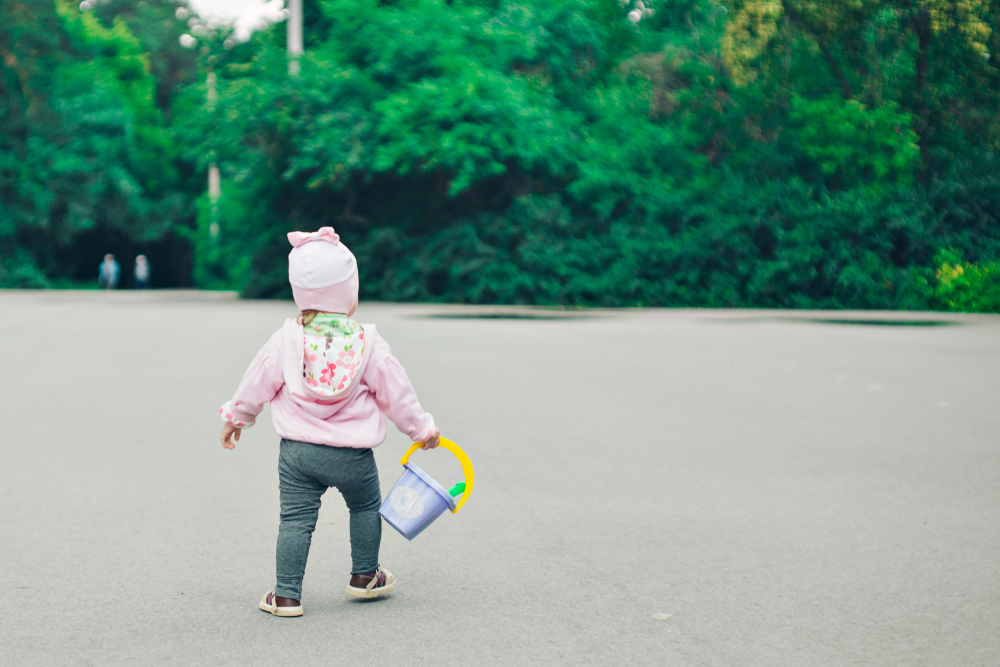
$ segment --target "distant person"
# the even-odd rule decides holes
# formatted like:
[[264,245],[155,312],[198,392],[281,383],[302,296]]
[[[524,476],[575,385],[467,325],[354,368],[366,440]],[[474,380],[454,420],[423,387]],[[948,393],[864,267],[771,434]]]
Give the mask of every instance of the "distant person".
[[151,268],[146,256],[141,254],[136,257],[134,268],[134,288],[140,290],[148,288]]
[[429,450],[439,446],[439,432],[431,415],[423,410],[403,369],[373,325],[360,325],[350,319],[357,307],[359,282],[356,259],[330,226],[313,233],[291,232],[287,236],[294,247],[289,256],[289,278],[300,317],[287,319],[254,358],[232,400],[219,409],[224,423],[220,439],[225,449],[234,449],[243,428],[251,427],[267,402],[271,402],[271,421],[281,439],[278,467],[281,511],[276,553],[276,587],[261,598],[258,608],[279,617],[302,616],[301,593],[307,558],[323,495],[331,486],[339,489],[349,509],[352,570],[346,592],[353,597],[372,598],[395,589],[397,581],[379,562],[382,521],[378,511],[382,502],[378,472],[372,449],[382,443],[386,435],[384,416],[388,416],[405,435]]
[[115,259],[114,255],[109,253],[105,255],[104,259],[99,268],[99,284],[106,289],[116,289],[118,285],[120,274],[120,267]]

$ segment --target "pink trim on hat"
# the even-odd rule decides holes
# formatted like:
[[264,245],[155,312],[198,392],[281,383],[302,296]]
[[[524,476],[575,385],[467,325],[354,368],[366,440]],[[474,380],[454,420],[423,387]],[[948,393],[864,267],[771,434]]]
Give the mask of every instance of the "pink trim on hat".
[[359,279],[356,270],[348,279],[342,282],[328,287],[311,289],[292,286],[293,295],[296,304],[300,310],[318,310],[328,312],[347,314],[358,301]]
[[335,233],[333,227],[321,227],[318,231],[309,233],[297,231],[289,232],[287,237],[292,246],[298,247],[311,241],[325,241],[335,245],[339,244],[339,235]]

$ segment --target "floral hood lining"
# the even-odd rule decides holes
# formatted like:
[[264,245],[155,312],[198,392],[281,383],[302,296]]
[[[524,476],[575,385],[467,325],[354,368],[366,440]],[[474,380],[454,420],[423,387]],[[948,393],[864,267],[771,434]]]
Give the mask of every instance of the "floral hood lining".
[[324,399],[333,399],[345,397],[353,387],[353,381],[362,367],[365,350],[364,331],[360,325],[342,315],[319,314],[310,324],[303,326],[302,377],[310,392]]

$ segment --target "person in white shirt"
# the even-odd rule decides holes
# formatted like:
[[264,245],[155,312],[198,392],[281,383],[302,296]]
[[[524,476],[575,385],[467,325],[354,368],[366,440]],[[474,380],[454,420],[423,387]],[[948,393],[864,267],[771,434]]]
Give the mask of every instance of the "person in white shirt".
[[136,257],[133,276],[135,289],[144,289],[148,288],[151,269],[150,265],[145,255],[140,254]]

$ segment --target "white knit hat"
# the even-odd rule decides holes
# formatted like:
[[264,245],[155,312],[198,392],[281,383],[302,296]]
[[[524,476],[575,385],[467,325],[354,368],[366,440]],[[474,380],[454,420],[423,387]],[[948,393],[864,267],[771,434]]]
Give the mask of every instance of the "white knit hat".
[[300,310],[316,310],[346,314],[356,305],[358,297],[359,283],[356,258],[342,242],[332,227],[323,227],[315,233],[288,232],[288,240],[294,246],[289,255],[289,277],[295,301]]

